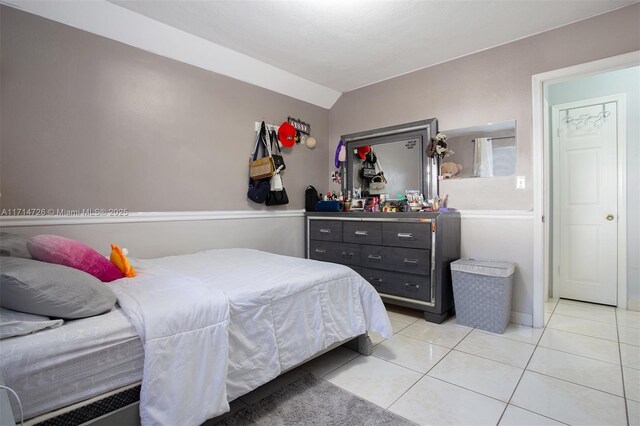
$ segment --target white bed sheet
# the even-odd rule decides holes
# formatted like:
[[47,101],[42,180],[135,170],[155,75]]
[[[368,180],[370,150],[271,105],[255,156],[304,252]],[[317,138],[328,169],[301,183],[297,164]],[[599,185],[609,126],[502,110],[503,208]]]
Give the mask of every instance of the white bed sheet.
[[[361,277],[346,266],[278,255],[247,249],[226,249],[201,252],[190,255],[133,261],[139,274],[167,275],[184,274],[212,284],[227,295],[229,302],[229,360],[227,378],[227,396],[230,401],[277,377],[281,372],[302,362],[334,343],[371,331],[390,338],[392,331],[384,306],[376,291]],[[2,372],[7,383],[24,396],[25,418],[29,418],[142,380],[143,348],[134,328],[121,310],[117,309],[105,315],[69,322],[58,328],[0,342]]]
[[[143,348],[135,329],[119,308],[99,316],[66,322],[58,328],[41,331],[34,334],[0,340],[0,366],[5,384],[15,390],[21,399],[26,419],[138,382],[142,379],[142,369],[144,357]],[[14,415],[19,415],[19,410],[14,398],[10,398]]]

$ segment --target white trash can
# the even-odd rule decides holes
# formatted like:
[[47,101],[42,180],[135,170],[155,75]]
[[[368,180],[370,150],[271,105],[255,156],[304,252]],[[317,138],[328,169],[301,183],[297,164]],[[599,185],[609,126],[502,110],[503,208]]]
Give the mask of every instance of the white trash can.
[[515,270],[515,264],[511,262],[490,261],[464,258],[451,263],[452,278],[456,316],[456,320],[458,324],[502,334],[509,323],[510,318],[513,283],[513,277]]

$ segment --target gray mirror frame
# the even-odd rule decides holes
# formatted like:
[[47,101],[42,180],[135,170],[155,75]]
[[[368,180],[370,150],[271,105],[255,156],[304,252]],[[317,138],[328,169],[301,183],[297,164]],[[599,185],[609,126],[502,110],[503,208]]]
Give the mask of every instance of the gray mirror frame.
[[343,195],[353,188],[353,172],[354,164],[352,151],[356,148],[367,145],[374,146],[380,144],[389,143],[408,138],[419,138],[419,147],[421,151],[420,162],[421,174],[420,178],[421,186],[420,191],[428,198],[432,198],[439,193],[438,187],[439,183],[438,176],[439,161],[429,158],[426,154],[427,145],[438,132],[436,117],[423,120],[350,134],[340,136],[346,144],[347,153],[346,170],[346,177],[343,181],[345,185],[342,189]]

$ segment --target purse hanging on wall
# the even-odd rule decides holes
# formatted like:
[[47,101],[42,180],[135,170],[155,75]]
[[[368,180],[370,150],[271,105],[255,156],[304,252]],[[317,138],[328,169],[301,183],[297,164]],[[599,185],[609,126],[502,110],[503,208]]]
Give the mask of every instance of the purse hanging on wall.
[[[283,186],[282,189],[278,191],[274,190],[270,190],[267,196],[266,201],[266,206],[277,205],[284,205],[290,203],[286,191],[286,190]],[[278,177],[280,177],[279,175],[278,173]]]
[[[259,180],[269,178],[273,175],[276,168],[271,154],[270,148],[265,139],[266,137],[266,126],[263,120],[261,124],[261,129],[258,134],[254,151],[249,163],[249,175],[252,180]],[[258,158],[258,153],[262,146],[263,156],[264,157]]]
[[[278,139],[275,131],[273,130],[269,133],[272,156],[274,163],[276,169],[280,168],[280,170],[285,170],[286,167],[280,146],[278,142]],[[274,154],[275,151],[278,154]],[[275,149],[273,148],[275,144]]]

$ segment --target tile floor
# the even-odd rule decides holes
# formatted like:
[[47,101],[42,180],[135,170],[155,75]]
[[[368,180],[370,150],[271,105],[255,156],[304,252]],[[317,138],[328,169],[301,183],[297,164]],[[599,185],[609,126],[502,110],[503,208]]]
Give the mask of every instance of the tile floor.
[[367,357],[342,347],[304,364],[301,368],[378,405],[421,425],[546,425],[559,424],[590,425],[640,425],[640,312],[624,311],[609,307],[565,300],[546,302],[545,307],[545,329],[538,329],[512,324],[500,335],[458,325],[453,317],[440,325],[425,322],[419,311],[392,306],[387,307],[394,332],[393,338],[387,340],[372,334],[374,346],[372,356]]

